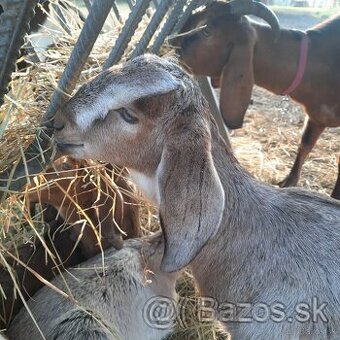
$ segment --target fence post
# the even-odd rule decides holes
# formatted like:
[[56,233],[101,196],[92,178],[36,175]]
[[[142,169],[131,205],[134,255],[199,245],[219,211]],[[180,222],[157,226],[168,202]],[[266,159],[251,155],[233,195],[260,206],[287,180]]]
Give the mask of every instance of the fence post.
[[207,77],[203,76],[196,76],[196,78],[199,84],[203,94],[209,103],[210,109],[213,116],[214,117],[219,129],[219,131],[222,137],[228,146],[231,147],[229,136],[228,132],[225,125],[220,112],[219,105],[215,92],[210,83],[210,82]]

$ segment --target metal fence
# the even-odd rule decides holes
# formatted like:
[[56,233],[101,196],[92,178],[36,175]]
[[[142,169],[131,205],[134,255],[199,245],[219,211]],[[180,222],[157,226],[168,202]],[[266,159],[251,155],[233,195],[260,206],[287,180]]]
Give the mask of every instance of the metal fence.
[[[6,187],[6,190],[18,190],[26,183],[28,174],[36,174],[42,171],[50,161],[52,151],[50,138],[52,134],[52,124],[54,115],[58,108],[65,103],[67,97],[75,89],[77,82],[95,42],[99,35],[109,14],[113,14],[116,20],[124,25],[103,67],[105,69],[120,61],[137,29],[143,17],[148,16],[149,22],[141,38],[130,54],[129,58],[137,56],[147,51],[157,54],[168,35],[180,30],[188,17],[194,9],[211,1],[203,0],[125,0],[130,12],[124,23],[120,7],[123,3],[110,0],[84,0],[84,4],[89,12],[79,37],[73,50],[48,107],[43,119],[43,124],[46,128],[40,130],[35,140],[28,148],[25,153],[25,162],[23,159],[17,164],[16,168],[0,175],[0,187]],[[201,76],[198,80],[204,93],[208,99],[213,113],[218,123],[222,135],[228,142],[228,137],[220,115],[215,95],[207,79]],[[67,25],[66,20],[63,24],[67,32]],[[59,12],[62,21],[63,16]]]

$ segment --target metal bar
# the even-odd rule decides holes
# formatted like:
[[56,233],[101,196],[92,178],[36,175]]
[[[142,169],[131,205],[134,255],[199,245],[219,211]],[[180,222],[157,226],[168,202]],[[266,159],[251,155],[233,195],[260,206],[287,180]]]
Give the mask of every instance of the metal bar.
[[15,166],[0,175],[0,188],[3,188],[2,200],[6,198],[8,190],[17,191],[29,181],[27,176],[36,174],[42,171],[46,165],[50,163],[51,159],[52,151],[50,138],[52,134],[51,126],[54,115],[58,108],[65,102],[66,98],[65,93],[71,93],[74,88],[91,50],[112,7],[112,0],[96,0],[91,8],[89,15],[86,20],[83,28],[60,80],[58,84],[58,88],[54,91],[50,104],[43,118],[43,124],[48,128],[39,130],[34,141],[25,152],[26,159],[21,158]]
[[152,0],[152,3],[156,10],[158,8],[161,3],[160,1],[160,3],[156,0]]
[[126,0],[126,2],[128,5],[130,9],[131,10],[135,4],[136,3],[134,3],[130,0]]
[[173,32],[179,32],[191,14],[193,10],[200,6],[202,0],[191,0],[191,1],[178,21],[173,29]]
[[166,38],[173,30],[178,20],[181,16],[183,13],[183,9],[185,5],[187,2],[187,0],[178,0],[173,8],[171,13],[168,17],[160,32],[157,36],[150,50],[153,54],[158,54],[159,51]]
[[93,4],[90,12],[86,20],[77,42],[72,52],[69,60],[62,75],[57,88],[54,92],[49,106],[43,120],[44,125],[51,120],[59,107],[65,100],[65,93],[70,94],[75,87],[76,83],[85,64],[96,40],[112,7],[112,0],[96,0]]
[[213,116],[218,126],[220,134],[228,146],[231,147],[231,145],[228,132],[224,123],[221,115],[217,98],[215,92],[212,87],[207,77],[203,76],[196,76],[196,78],[200,86],[202,92],[205,97],[209,103],[210,109]]
[[57,15],[57,19],[63,29],[67,34],[71,36],[71,32],[70,28],[67,23],[67,20],[66,20],[64,15],[61,9],[59,4],[55,3],[53,3],[52,6]]
[[29,30],[29,24],[35,13],[34,10],[37,4],[38,0],[25,1],[15,0],[9,0],[0,2],[5,10],[0,17],[0,97],[0,106],[2,105],[4,96],[8,91],[8,85],[11,79],[11,75],[15,68],[15,63],[19,56],[21,47],[24,43],[24,36]]
[[145,31],[141,39],[136,46],[134,50],[129,57],[133,58],[143,53],[146,49],[149,43],[164,17],[169,9],[173,4],[175,0],[163,0],[152,17],[150,22]]
[[130,14],[119,36],[116,41],[115,45],[110,53],[110,54],[104,65],[104,69],[106,69],[118,62],[121,58],[130,41],[140,22],[148,7],[151,0],[141,0],[137,1]]
[[89,12],[90,12],[92,5],[90,1],[91,0],[83,0],[84,3],[88,11]]
[[113,3],[112,8],[114,13],[116,17],[120,24],[121,23],[122,25],[123,21],[123,20],[120,14],[119,9],[115,1],[113,1]]

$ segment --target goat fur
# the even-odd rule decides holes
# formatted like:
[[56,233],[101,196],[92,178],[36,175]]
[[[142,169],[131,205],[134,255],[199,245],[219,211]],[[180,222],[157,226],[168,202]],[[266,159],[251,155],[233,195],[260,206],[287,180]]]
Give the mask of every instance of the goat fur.
[[[162,238],[159,233],[150,237],[125,241],[123,249],[118,250],[112,247],[106,250],[104,262],[101,253],[53,280],[52,283],[67,293],[69,297],[64,297],[54,290],[45,286],[27,303],[30,310],[46,339],[68,340],[73,339],[120,340],[127,339],[156,340],[165,337],[171,330],[171,323],[164,328],[161,323],[156,325],[157,320],[151,325],[144,318],[149,316],[143,313],[151,298],[165,297],[174,303],[174,309],[176,300],[175,285],[177,275],[160,271],[160,264],[163,252],[163,245]],[[23,308],[13,321],[7,332],[9,340],[39,339],[40,334],[28,312]]]
[[[10,267],[14,275],[17,284],[25,300],[30,299],[44,284],[40,278],[45,280],[50,280],[61,271],[68,267],[76,265],[86,260],[79,246],[71,239],[69,230],[62,230],[62,219],[58,218],[48,223],[48,230],[43,236],[44,246],[39,239],[34,242],[24,244],[16,249],[8,250],[5,260]],[[0,317],[0,329],[5,328],[9,325],[24,303],[20,298],[7,267],[3,263],[0,267],[0,282],[2,293],[0,296],[1,300]],[[31,273],[25,266],[27,266],[40,276],[38,277]],[[48,249],[51,255],[46,255],[46,246]],[[8,254],[15,256],[16,260]]]
[[[145,55],[116,66],[102,73],[85,85],[56,115],[54,124],[56,129],[55,137],[57,144],[64,152],[76,157],[92,157],[125,165],[150,180],[140,184],[157,198],[165,244],[161,270],[175,272],[189,263],[201,296],[214,298],[220,307],[224,303],[272,304],[278,302],[285,306],[285,315],[293,316],[292,322],[276,322],[270,319],[263,322],[238,322],[242,314],[222,324],[231,334],[233,339],[242,340],[264,339],[269,340],[298,339],[303,335],[310,335],[311,339],[338,339],[340,335],[340,285],[340,202],[302,189],[276,188],[257,181],[241,167],[219,134],[217,127],[209,111],[209,106],[195,81],[172,60],[163,59],[152,55]],[[115,84],[127,86],[144,81],[141,99],[134,99],[125,107],[135,118],[132,124],[118,108],[113,108],[100,120],[95,121],[86,131],[74,124],[75,116],[82,113],[84,102],[88,102],[85,110],[97,110],[94,98],[103,98],[115,95]],[[314,297],[327,304],[326,313],[329,322],[308,320],[303,323],[296,320],[294,307],[300,303],[310,304]],[[177,81],[177,88],[170,87],[168,93],[150,92],[145,98],[145,87],[168,78],[170,74]]]
[[[113,245],[118,249],[122,247],[122,238],[132,238],[140,236],[139,207],[137,200],[133,198],[133,189],[124,178],[127,174],[126,170],[117,171],[108,168],[98,169],[97,180],[93,179],[90,172],[86,170],[87,164],[67,157],[62,157],[57,160],[47,169],[45,174],[39,175],[35,183],[28,188],[26,198],[28,205],[39,203],[43,206],[51,205],[58,210],[58,214],[64,219],[66,223],[71,225],[70,237],[74,240],[79,240],[82,251],[86,258],[90,258],[100,252],[101,248],[105,249]],[[81,220],[86,221],[81,224]],[[99,234],[95,234],[94,229]]]
[[[303,163],[326,127],[340,127],[340,16],[338,15],[306,31],[287,29],[281,29],[279,39],[275,41],[269,26],[254,21],[245,16],[233,15],[228,12],[229,4],[221,1],[216,1],[189,17],[180,34],[171,39],[171,43],[177,47],[182,60],[194,74],[210,76],[215,87],[220,87],[220,106],[222,115],[226,124],[230,128],[238,128],[242,127],[245,114],[251,99],[252,88],[254,84],[262,87],[276,94],[281,94],[292,82],[296,73],[299,57],[301,40],[305,34],[308,39],[308,59],[304,75],[301,83],[289,96],[303,106],[308,117],[295,161],[290,173],[279,185],[284,186],[293,186],[297,184],[301,171]],[[338,180],[332,195],[339,200],[340,181]],[[204,28],[197,31],[198,27]]]

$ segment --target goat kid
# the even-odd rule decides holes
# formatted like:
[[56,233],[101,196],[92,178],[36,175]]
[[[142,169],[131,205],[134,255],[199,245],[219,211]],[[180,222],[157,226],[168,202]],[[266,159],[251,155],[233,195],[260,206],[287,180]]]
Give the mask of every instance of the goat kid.
[[162,320],[147,319],[156,317],[152,313],[159,298],[159,307],[165,300],[174,305],[170,306],[175,313],[176,304],[175,282],[178,275],[159,271],[164,248],[160,232],[150,237],[124,241],[124,247],[120,250],[111,247],[105,251],[105,262],[103,267],[103,260],[100,254],[78,266],[52,281],[57,287],[67,293],[68,298],[45,286],[28,302],[28,306],[40,329],[40,333],[26,309],[21,310],[8,329],[7,336],[14,340],[37,339],[41,337],[41,333],[48,339],[67,340],[71,339],[78,340],[90,339],[103,340],[121,340],[125,339],[158,340],[166,336],[171,330],[171,315],[168,324],[162,325]]
[[122,246],[122,235],[126,238],[140,237],[139,206],[137,200],[133,198],[132,188],[125,179],[127,172],[122,169],[118,175],[112,168],[99,169],[96,180],[86,168],[86,162],[77,161],[69,157],[62,157],[54,162],[45,173],[38,176],[35,185],[28,188],[26,198],[28,205],[39,203],[43,205],[49,204],[58,210],[58,214],[64,219],[66,224],[71,224],[71,234],[72,240],[79,240],[83,254],[86,258],[90,258],[104,249],[113,246],[120,250]]
[[[280,189],[258,182],[240,166],[220,136],[216,125],[209,111],[209,106],[195,81],[173,61],[146,54],[105,71],[83,86],[55,116],[55,137],[60,150],[77,158],[94,158],[122,164],[131,169],[136,183],[159,208],[165,246],[161,269],[167,272],[175,272],[190,264],[199,290],[203,297],[210,297],[222,308],[224,303],[240,304],[246,302],[248,307],[231,319],[220,319],[236,340],[297,340],[302,335],[310,335],[312,339],[338,339],[340,335],[340,202],[300,189]],[[300,303],[311,304],[315,296],[321,304],[327,303],[326,313],[328,320],[309,318],[300,323],[295,309]],[[285,317],[292,316],[292,320],[266,318],[260,322],[255,318],[240,323],[259,304],[271,307],[276,303],[281,303]]]
[[[274,13],[263,4],[256,1],[248,0],[246,1],[234,1],[227,3],[220,1],[213,2],[190,17],[182,29],[182,33],[169,40],[177,48],[182,60],[194,74],[210,76],[214,87],[221,87],[220,100],[220,109],[226,125],[233,130],[242,127],[245,114],[250,102],[253,85],[258,85],[276,94],[282,94],[292,82],[297,70],[302,39],[308,38],[308,58],[301,84],[289,94],[292,99],[303,105],[308,116],[296,158],[290,173],[279,185],[283,187],[297,185],[303,163],[325,128],[340,126],[340,15],[328,20],[304,32],[290,29],[280,29],[278,21]],[[267,21],[270,27],[246,18],[247,13],[257,16]],[[340,180],[338,180],[333,193],[334,197],[340,199]]]

